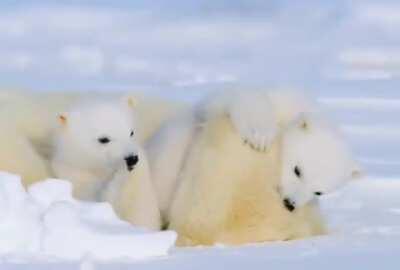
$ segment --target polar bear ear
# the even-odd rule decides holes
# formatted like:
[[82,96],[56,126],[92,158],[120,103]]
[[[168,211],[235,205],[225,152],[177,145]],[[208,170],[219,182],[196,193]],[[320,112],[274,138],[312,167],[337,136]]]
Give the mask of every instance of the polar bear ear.
[[61,125],[62,126],[66,126],[68,123],[68,118],[66,114],[61,114],[59,115],[58,116],[58,121]]
[[306,115],[303,113],[301,113],[298,118],[298,127],[302,129],[303,130],[308,130],[310,128],[310,124],[308,119]]
[[134,108],[136,107],[138,102],[137,103],[137,98],[136,98],[132,96],[126,96],[123,98],[123,102],[128,105],[129,108]]
[[354,168],[351,174],[351,179],[354,180],[358,180],[364,177],[365,175],[361,168],[358,166]]
[[353,161],[352,169],[351,174],[350,176],[351,180],[358,180],[364,177],[365,175],[365,173],[363,169],[357,161]]

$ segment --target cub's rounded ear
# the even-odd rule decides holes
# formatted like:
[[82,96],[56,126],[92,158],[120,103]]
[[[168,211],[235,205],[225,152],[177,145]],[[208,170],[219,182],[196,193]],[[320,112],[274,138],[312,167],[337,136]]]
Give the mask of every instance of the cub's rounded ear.
[[364,177],[365,175],[365,173],[363,169],[357,161],[353,161],[352,169],[350,177],[351,177],[351,180],[358,180]]
[[128,95],[128,96],[123,97],[123,102],[128,105],[129,108],[135,108],[137,105],[138,101],[136,97]]
[[354,168],[351,174],[351,179],[353,180],[357,180],[362,179],[365,175],[365,174],[360,167],[355,167],[357,168]]
[[304,130],[308,130],[310,127],[310,122],[306,114],[305,113],[301,113],[298,118],[297,120],[297,124],[300,129]]
[[61,126],[67,126],[68,122],[68,117],[65,113],[63,114],[58,115],[57,119]]

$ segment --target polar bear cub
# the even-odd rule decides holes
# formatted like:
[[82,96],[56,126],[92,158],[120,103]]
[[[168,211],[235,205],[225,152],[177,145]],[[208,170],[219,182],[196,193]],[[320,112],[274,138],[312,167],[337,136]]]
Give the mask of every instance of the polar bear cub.
[[[265,179],[274,185],[274,200],[278,199],[281,206],[286,208],[286,212],[302,212],[302,210],[293,211],[305,207],[320,195],[334,190],[357,175],[358,169],[342,138],[335,133],[328,123],[316,120],[318,113],[314,104],[302,95],[290,92],[270,92],[251,91],[216,94],[207,99],[196,108],[184,115],[169,122],[148,142],[147,146],[152,174],[163,217],[167,223],[172,221],[169,210],[179,195],[182,185],[190,185],[193,189],[198,188],[203,179],[198,175],[207,175],[214,180],[215,166],[204,157],[198,157],[198,162],[189,162],[191,156],[199,155],[208,156],[210,160],[221,162],[236,154],[233,150],[239,147],[237,142],[233,144],[224,143],[223,138],[236,135],[245,146],[255,152],[267,153],[279,143],[279,151],[275,150],[280,157],[280,163],[264,164],[270,170],[280,169],[273,179]],[[198,140],[205,140],[204,129],[214,122],[228,125],[227,120],[232,129],[220,129],[214,124],[212,130],[225,130],[222,134],[210,136],[207,143],[200,144]],[[240,167],[240,162],[231,163],[227,162],[221,169],[227,173],[237,167],[245,171],[247,166]],[[200,204],[209,199],[206,194],[202,194]],[[222,173],[216,184],[223,182],[226,176]],[[207,145],[209,152],[196,145]],[[332,157],[326,162],[322,162],[327,155]],[[240,150],[236,158],[240,161]],[[256,171],[260,171],[259,167],[252,167]],[[302,145],[306,145],[311,148],[307,150]],[[226,121],[215,121],[222,118]],[[184,172],[190,170],[193,174]]]
[[309,98],[303,94],[285,90],[266,91],[256,90],[249,91],[235,91],[231,93],[223,92],[215,97],[210,97],[202,106],[201,115],[205,115],[206,120],[221,115],[225,115],[229,117],[235,129],[241,136],[244,142],[257,151],[267,151],[277,137],[283,135],[282,152],[283,159],[282,166],[282,179],[279,187],[285,204],[289,209],[294,209],[296,205],[301,206],[318,196],[331,192],[344,185],[347,180],[359,178],[362,174],[342,136],[322,114],[317,105]]
[[347,181],[360,178],[362,174],[361,170],[353,157],[353,155],[339,132],[324,119],[314,113],[300,113],[287,127],[283,129],[281,134],[282,140],[281,159],[282,157],[281,179],[278,188],[284,203],[288,210],[292,211],[297,207],[303,206],[316,197],[332,192],[345,185]]
[[239,244],[279,240],[287,240],[322,234],[325,232],[322,218],[319,212],[317,202],[311,202],[291,212],[286,209],[277,190],[280,180],[282,160],[281,155],[281,139],[276,139],[267,152],[258,152],[245,145],[227,117],[222,116],[209,119],[198,132],[187,154],[179,176],[180,182],[178,186],[168,215],[170,229],[177,231],[178,235],[178,245],[186,246],[199,245],[211,245],[216,243],[233,244]]
[[97,201],[105,200],[110,202],[118,214],[124,219],[134,224],[154,229],[160,229],[160,215],[150,176],[146,154],[137,141],[136,136],[137,129],[135,123],[134,114],[135,100],[129,96],[115,102],[97,100],[83,101],[71,107],[69,111],[59,116],[59,127],[54,136],[54,143],[51,164],[56,177],[71,181],[73,188],[73,195],[80,200]]
[[52,141],[54,130],[57,125],[56,116],[60,113],[65,111],[76,103],[83,99],[92,100],[100,97],[106,99],[115,99],[123,95],[133,95],[138,101],[135,110],[135,116],[139,122],[140,130],[134,135],[141,144],[169,117],[178,113],[188,105],[186,103],[144,94],[139,91],[127,92],[90,92],[30,91],[23,91],[0,89],[0,170],[14,173],[21,176],[25,187],[53,176],[50,164],[51,155],[53,151]]

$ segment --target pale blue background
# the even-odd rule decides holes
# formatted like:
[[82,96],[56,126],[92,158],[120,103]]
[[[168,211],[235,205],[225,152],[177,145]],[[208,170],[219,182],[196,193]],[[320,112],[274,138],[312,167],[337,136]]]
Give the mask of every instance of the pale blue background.
[[[400,55],[398,30],[400,26],[400,3],[396,1],[347,0],[325,1],[253,1],[93,1],[0,1],[0,86],[8,86],[41,89],[110,89],[149,88],[178,89],[217,86],[235,83],[294,85],[321,91],[337,91],[341,89],[379,90],[380,95],[392,90],[399,80]],[[368,60],[362,58],[366,55],[370,55]]]
[[166,1],[0,1],[0,88],[21,88],[37,90],[125,90],[136,89],[171,96],[194,96],[207,90],[236,86],[292,86],[309,90],[322,98],[323,103],[332,113],[333,118],[343,127],[364,166],[374,174],[398,175],[400,171],[400,94],[399,89],[400,67],[400,2],[387,0],[379,1],[368,0],[302,1],[279,0],[237,1],[232,0],[216,1]]

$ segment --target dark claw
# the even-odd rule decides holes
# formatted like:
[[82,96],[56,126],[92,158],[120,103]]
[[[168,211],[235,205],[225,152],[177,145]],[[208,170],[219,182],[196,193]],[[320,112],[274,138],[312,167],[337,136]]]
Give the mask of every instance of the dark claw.
[[259,147],[252,143],[246,139],[243,139],[243,143],[244,145],[248,145],[252,150],[259,152],[265,152],[269,149],[268,148],[267,146],[261,147]]
[[244,145],[248,145],[252,150],[259,152],[265,152],[269,151],[270,145],[269,143],[268,143],[264,145],[258,145],[251,142],[252,141],[246,138],[247,137],[242,137],[242,141]]

